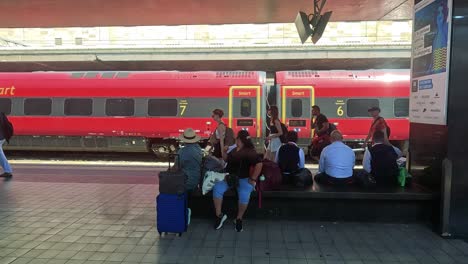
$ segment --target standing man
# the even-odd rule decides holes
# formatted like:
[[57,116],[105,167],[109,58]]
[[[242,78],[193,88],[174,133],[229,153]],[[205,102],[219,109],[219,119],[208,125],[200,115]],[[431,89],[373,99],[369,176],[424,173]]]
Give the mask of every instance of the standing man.
[[390,129],[386,122],[384,118],[380,116],[381,109],[375,106],[368,109],[368,111],[373,119],[373,122],[369,130],[368,135],[365,141],[366,145],[372,137],[372,144],[374,141],[373,136],[376,131],[382,131],[384,134],[384,144],[389,145],[390,145],[389,139],[390,133]]
[[11,178],[12,176],[12,170],[6,157],[3,151],[3,144],[9,140],[11,136],[12,132],[11,126],[9,129],[9,125],[11,125],[8,120],[4,112],[0,113],[0,165],[2,166],[4,173],[0,175],[0,177]]
[[312,115],[313,119],[311,128],[314,129],[314,135],[312,141],[312,147],[311,156],[320,156],[320,154],[325,147],[330,144],[330,128],[332,127],[329,123],[328,119],[325,115],[321,113],[320,107],[315,104],[312,108]]

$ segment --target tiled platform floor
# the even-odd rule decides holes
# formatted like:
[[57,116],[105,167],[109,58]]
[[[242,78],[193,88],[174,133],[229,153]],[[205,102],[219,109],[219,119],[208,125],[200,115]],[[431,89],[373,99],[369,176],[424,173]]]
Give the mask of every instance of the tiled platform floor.
[[78,183],[84,181],[28,181],[18,173],[16,180],[0,182],[0,264],[13,263],[68,263],[72,264],[87,263],[305,263],[418,263],[422,264],[439,263],[468,263],[468,244],[460,240],[443,240],[424,225],[304,222],[270,221],[258,221],[246,219],[244,233],[236,233],[230,221],[221,231],[213,231],[211,222],[206,220],[193,220],[188,232],[180,238],[171,235],[160,238],[155,228],[155,198],[157,186],[153,184],[105,183]]

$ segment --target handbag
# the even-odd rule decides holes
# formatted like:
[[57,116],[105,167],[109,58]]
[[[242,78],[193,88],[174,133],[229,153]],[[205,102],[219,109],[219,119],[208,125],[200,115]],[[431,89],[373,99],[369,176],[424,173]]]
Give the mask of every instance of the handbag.
[[206,171],[202,186],[202,194],[204,195],[213,189],[214,186],[217,182],[222,181],[225,179],[226,175],[226,173],[222,173],[210,171]]
[[305,187],[309,186],[313,184],[313,180],[311,171],[306,168],[301,168],[296,172],[292,174],[292,181],[295,186],[300,187]]
[[228,186],[231,188],[233,187],[237,187],[239,184],[239,178],[238,174],[228,173],[225,178],[226,181]]

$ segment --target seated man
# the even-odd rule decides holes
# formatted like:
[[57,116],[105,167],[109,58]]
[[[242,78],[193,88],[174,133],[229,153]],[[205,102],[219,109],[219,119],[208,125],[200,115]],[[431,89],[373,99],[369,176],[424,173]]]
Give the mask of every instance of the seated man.
[[[192,128],[187,128],[179,137],[180,141],[184,143],[184,147],[178,150],[178,158],[176,158],[176,166],[179,166],[186,176],[186,184],[187,196],[190,198],[192,191],[196,189],[199,183],[201,175],[201,170],[202,158],[203,156],[201,147],[198,143],[200,138],[195,132]],[[188,224],[190,224],[191,211],[189,207],[187,214],[188,220]]]
[[298,135],[296,131],[288,131],[287,135],[287,139],[288,143],[281,146],[279,150],[276,155],[275,161],[279,166],[283,175],[283,183],[289,183],[289,177],[292,173],[296,172],[305,167],[305,155],[303,149],[297,146]]
[[331,140],[332,144],[324,148],[320,157],[319,166],[319,172],[314,178],[317,183],[337,185],[344,185],[353,183],[353,170],[355,163],[355,154],[352,149],[342,142],[343,137],[340,131],[336,130],[331,133]]
[[202,150],[198,142],[200,138],[195,132],[192,128],[188,128],[179,136],[180,141],[184,143],[184,147],[178,150],[178,154],[179,158],[176,161],[176,165],[180,167],[187,177],[186,188],[189,192],[190,191],[194,190],[197,186],[200,180],[201,174],[202,155]]
[[372,175],[375,179],[377,185],[386,186],[396,186],[398,183],[398,178],[399,170],[397,160],[401,155],[401,151],[397,148],[393,146],[384,144],[385,140],[385,136],[384,131],[378,130],[374,132],[373,137],[374,143],[372,147],[366,150],[364,155],[363,164],[364,170]]

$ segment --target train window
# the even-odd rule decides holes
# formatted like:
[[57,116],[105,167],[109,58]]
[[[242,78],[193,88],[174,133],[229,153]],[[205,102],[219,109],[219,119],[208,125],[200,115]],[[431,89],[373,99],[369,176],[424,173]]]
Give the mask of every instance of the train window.
[[132,99],[107,99],[106,102],[106,115],[109,116],[130,116],[134,115],[134,100]]
[[0,98],[0,112],[2,112],[8,115],[11,113],[11,106],[12,104],[11,99],[7,98]]
[[291,112],[292,116],[297,118],[302,116],[302,100],[300,99],[293,99],[291,102]]
[[394,100],[394,113],[395,117],[408,117],[409,115],[409,98],[398,98]]
[[251,100],[249,99],[242,99],[241,102],[241,116],[243,117],[247,117],[251,116]]
[[92,99],[66,99],[65,102],[64,107],[64,111],[65,115],[76,116],[90,116],[92,113]]
[[24,104],[24,114],[27,115],[50,115],[52,110],[52,100],[47,98],[31,98],[29,99],[25,99]]
[[379,107],[379,100],[377,99],[348,99],[347,102],[347,113],[348,117],[369,117],[368,109],[371,107],[375,107],[373,106]]
[[178,103],[176,99],[150,99],[148,102],[148,115],[151,116],[177,116],[178,110]]

